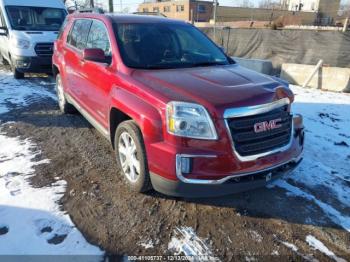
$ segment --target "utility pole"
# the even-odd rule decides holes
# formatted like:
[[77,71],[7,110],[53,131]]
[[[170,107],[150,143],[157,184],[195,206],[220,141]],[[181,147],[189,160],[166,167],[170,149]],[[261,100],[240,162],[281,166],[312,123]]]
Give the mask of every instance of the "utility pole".
[[215,31],[213,31],[214,37],[214,42],[216,42],[216,28],[217,12],[218,0],[213,0],[214,4],[214,10],[213,14],[214,26],[213,30]]
[[113,0],[109,0],[109,12],[112,13],[114,12]]

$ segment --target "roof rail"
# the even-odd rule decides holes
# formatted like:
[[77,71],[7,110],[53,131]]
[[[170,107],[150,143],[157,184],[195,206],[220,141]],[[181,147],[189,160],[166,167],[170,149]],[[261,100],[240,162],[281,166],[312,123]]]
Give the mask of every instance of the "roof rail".
[[83,8],[85,9],[80,9],[75,12],[82,13],[93,13],[104,14],[104,12],[102,8]]
[[134,12],[131,14],[138,15],[144,15],[153,16],[157,16],[166,17],[165,15],[159,12]]

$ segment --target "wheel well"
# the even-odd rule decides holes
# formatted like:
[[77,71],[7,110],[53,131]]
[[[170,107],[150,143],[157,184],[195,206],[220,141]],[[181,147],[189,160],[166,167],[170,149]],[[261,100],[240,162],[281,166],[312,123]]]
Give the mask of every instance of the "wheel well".
[[119,124],[127,120],[133,119],[132,118],[123,112],[115,108],[112,108],[110,112],[110,130],[111,142],[114,149],[114,144],[115,132]]
[[53,65],[52,68],[53,77],[56,78],[57,74],[59,74],[59,70],[57,66]]

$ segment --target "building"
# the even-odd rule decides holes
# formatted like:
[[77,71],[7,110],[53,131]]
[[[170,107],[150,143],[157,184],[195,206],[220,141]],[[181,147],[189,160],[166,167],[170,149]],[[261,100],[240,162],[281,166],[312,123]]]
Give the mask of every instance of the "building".
[[337,13],[340,8],[340,0],[283,0],[287,3],[288,9],[288,10],[293,11],[314,12],[322,13],[325,16],[336,17]]
[[292,11],[313,12],[317,13],[318,15],[319,23],[324,24],[328,24],[332,22],[337,16],[337,14],[340,8],[340,0],[284,0],[284,1],[288,7],[288,10]]
[[[238,7],[218,6],[217,13],[217,22],[246,21],[273,21],[278,18],[284,16],[291,16],[298,17],[302,25],[326,25],[333,24],[336,18],[340,5],[340,0],[281,0],[279,9],[271,8],[254,8]],[[209,22],[213,17],[213,9],[214,11],[213,1],[191,0],[149,0],[139,5],[138,12],[155,12],[163,14],[167,17],[181,20],[199,22]]]
[[209,22],[213,15],[213,2],[204,1],[186,0],[157,0],[153,1],[146,1],[138,6],[138,12],[155,12],[160,13],[170,18],[178,19],[182,20],[189,21],[202,22]]

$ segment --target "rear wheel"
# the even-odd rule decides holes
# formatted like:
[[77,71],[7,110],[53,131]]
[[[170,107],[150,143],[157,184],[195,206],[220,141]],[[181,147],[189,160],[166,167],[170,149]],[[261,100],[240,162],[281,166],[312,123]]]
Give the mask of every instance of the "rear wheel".
[[142,134],[140,130],[136,124],[133,120],[129,120],[122,123],[117,128],[114,142],[115,146],[116,159],[119,166],[124,176],[125,180],[133,192],[146,192],[152,188],[149,174],[146,153],[143,140]]
[[75,109],[74,106],[67,102],[65,95],[61,77],[60,74],[57,74],[56,77],[56,89],[59,107],[61,112],[65,114],[75,113]]

